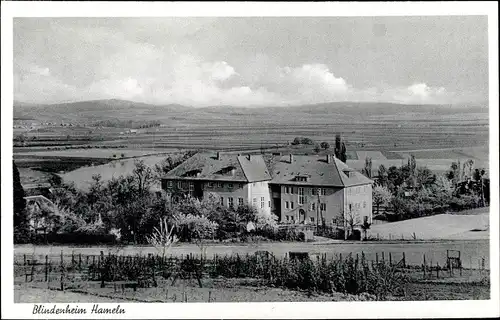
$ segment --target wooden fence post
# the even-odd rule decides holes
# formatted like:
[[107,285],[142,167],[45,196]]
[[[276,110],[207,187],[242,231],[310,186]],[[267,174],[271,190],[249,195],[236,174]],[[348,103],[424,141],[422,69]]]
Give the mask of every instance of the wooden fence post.
[[45,255],[45,282],[49,281],[48,280],[48,255]]
[[402,257],[403,263],[403,268],[406,268],[406,263],[405,252],[403,252],[403,259]]
[[389,265],[392,266],[392,255],[390,251],[389,254]]
[[23,267],[25,274],[25,282],[27,282],[28,273],[27,272],[27,263],[26,254],[24,254],[24,262]]
[[423,258],[423,277],[425,280],[426,276],[426,258],[424,253]]
[[105,287],[104,280],[104,255],[103,251],[100,251],[100,270],[101,284],[101,288],[103,288]]

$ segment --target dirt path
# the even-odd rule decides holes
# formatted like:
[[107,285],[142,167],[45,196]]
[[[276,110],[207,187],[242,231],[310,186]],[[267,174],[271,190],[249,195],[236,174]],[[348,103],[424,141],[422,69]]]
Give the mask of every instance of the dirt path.
[[26,287],[22,285],[17,285],[14,289],[14,302],[17,303],[95,303],[105,303],[128,302],[128,300],[117,298],[112,299],[93,295],[78,293],[67,291],[61,292],[61,291],[45,289]]

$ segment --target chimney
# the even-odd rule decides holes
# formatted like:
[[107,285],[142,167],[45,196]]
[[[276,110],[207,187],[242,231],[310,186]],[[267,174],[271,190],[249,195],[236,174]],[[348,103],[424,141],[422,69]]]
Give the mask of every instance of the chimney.
[[216,156],[216,160],[220,160],[220,153],[221,152],[217,151]]
[[293,163],[293,154],[290,154],[289,156],[289,160],[290,164]]
[[248,153],[247,158],[250,162],[251,158],[251,155],[249,154]]
[[332,155],[328,154],[326,156],[326,161],[328,164],[331,163],[332,159],[331,160],[331,156]]

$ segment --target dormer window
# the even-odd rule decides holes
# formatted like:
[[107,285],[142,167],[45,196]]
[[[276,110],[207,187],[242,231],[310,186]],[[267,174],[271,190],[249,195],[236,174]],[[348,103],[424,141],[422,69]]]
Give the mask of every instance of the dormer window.
[[299,176],[301,175],[295,177],[295,181],[302,182],[306,182],[308,181],[308,177],[306,176]]
[[234,176],[236,172],[236,168],[232,166],[221,169],[217,172],[216,173],[216,174],[230,176]]
[[201,170],[197,169],[196,170],[192,170],[187,172],[182,176],[184,177],[197,177],[201,174]]

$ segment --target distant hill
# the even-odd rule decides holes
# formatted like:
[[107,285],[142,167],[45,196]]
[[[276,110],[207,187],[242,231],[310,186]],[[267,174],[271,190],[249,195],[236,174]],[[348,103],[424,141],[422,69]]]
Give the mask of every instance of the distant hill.
[[198,123],[205,121],[247,121],[251,116],[254,120],[288,122],[288,120],[294,122],[298,119],[307,120],[321,119],[325,117],[341,120],[355,119],[362,120],[374,116],[381,116],[394,115],[396,119],[402,114],[424,114],[430,118],[434,115],[482,113],[488,113],[488,104],[480,106],[420,105],[409,105],[390,103],[344,102],[338,102],[282,107],[248,107],[214,106],[195,108],[176,104],[156,105],[117,99],[109,100],[96,100],[54,104],[32,104],[20,102],[14,102],[14,117],[21,119],[35,119],[49,121],[64,121],[87,122],[112,119],[129,120],[159,120],[164,122],[175,121],[193,121]]

